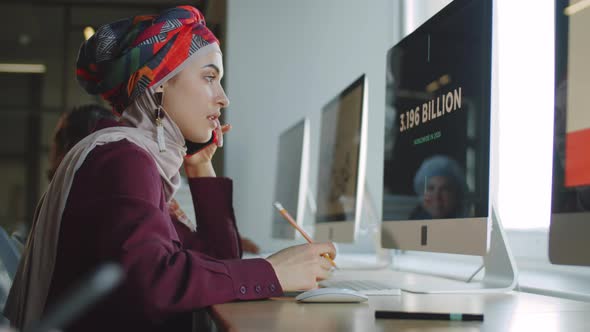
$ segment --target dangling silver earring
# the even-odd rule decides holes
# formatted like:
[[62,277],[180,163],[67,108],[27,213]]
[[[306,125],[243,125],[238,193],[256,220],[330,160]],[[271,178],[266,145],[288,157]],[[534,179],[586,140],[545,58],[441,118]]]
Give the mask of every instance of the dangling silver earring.
[[160,91],[159,95],[160,95],[157,111],[156,109],[156,120],[155,118],[156,126],[156,136],[159,149],[160,152],[164,152],[166,151],[166,147],[164,135],[164,131],[162,122],[163,110],[163,97],[164,93]]

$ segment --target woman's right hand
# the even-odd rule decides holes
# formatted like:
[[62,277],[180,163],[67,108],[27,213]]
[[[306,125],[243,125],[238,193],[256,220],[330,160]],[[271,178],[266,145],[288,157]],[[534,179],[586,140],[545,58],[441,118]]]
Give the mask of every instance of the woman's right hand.
[[308,290],[317,287],[317,281],[326,279],[330,276],[331,264],[327,259],[320,256],[327,252],[333,259],[335,256],[335,246],[331,243],[313,243],[295,246],[284,249],[266,258],[271,264],[284,291],[291,291]]
[[219,120],[216,120],[218,124],[215,130],[216,140],[197,152],[186,156],[184,159],[185,172],[189,178],[204,177],[215,177],[216,175],[211,161],[217,149],[223,145],[223,135],[232,129],[231,125],[227,124],[222,126],[219,122]]

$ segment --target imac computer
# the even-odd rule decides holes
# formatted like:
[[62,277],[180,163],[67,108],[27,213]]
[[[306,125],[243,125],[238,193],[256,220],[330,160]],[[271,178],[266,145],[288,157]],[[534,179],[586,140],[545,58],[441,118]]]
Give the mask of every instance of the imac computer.
[[[309,132],[309,121],[307,118],[298,122],[280,134],[277,158],[277,166],[275,174],[275,190],[273,202],[280,202],[284,207],[301,226],[305,211],[308,180]],[[273,209],[272,238],[289,239],[294,239],[298,238],[297,232],[282,216]]]
[[492,290],[511,290],[515,284],[515,268],[493,208],[496,176],[497,170],[491,170],[494,163],[496,110],[493,102],[493,2],[489,0],[455,0],[394,46],[387,55],[383,193],[381,245],[386,248],[484,256],[486,271],[484,282],[461,285],[457,290],[414,287],[406,290],[422,292],[452,292]]
[[556,0],[555,48],[555,103],[554,124],[552,206],[549,240],[549,258],[552,263],[557,264],[590,266],[590,242],[588,238],[590,231],[590,101],[588,78],[590,74],[590,50],[587,33],[590,29],[590,8],[576,5],[576,1]]
[[318,173],[316,197],[315,231],[314,236],[317,241],[353,242],[359,226],[361,206],[364,187],[366,146],[367,125],[366,116],[366,100],[365,96],[366,86],[365,76],[363,74],[323,107],[321,118]]

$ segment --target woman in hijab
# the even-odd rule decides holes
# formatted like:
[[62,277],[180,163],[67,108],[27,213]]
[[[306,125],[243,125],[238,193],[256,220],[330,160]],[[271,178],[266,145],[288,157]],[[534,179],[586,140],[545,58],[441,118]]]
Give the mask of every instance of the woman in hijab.
[[[231,128],[219,122],[220,111],[230,104],[220,83],[224,73],[221,53],[217,39],[208,29],[201,13],[191,6],[179,6],[156,15],[136,16],[103,26],[81,47],[77,62],[77,77],[82,87],[91,94],[99,94],[111,104],[121,121],[108,123],[80,141],[65,155],[37,209],[27,244],[4,311],[15,327],[22,328],[36,321],[79,276],[89,272],[103,262],[114,261],[123,266],[127,279],[110,297],[67,328],[71,331],[188,331],[191,327],[191,312],[196,309],[230,301],[259,299],[282,295],[286,291],[312,288],[329,275],[330,263],[319,255],[326,253],[335,256],[333,244],[327,243],[290,247],[264,259],[239,259],[242,253],[232,205],[232,183],[230,179],[216,177],[210,160],[223,142],[223,134]],[[198,230],[189,239],[179,237],[170,219],[168,205],[180,183],[179,169],[183,164],[186,171],[196,211]]]

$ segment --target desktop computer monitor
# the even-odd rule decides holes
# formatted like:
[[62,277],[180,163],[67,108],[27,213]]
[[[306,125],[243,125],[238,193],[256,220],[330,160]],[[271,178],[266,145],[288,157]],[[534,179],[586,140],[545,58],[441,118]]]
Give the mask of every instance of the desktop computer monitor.
[[[280,202],[284,207],[301,226],[304,214],[308,182],[309,129],[309,119],[303,119],[281,133],[279,139],[279,143],[277,157],[277,166],[275,174],[275,185],[274,202]],[[272,238],[293,239],[297,238],[296,230],[273,208]]]
[[574,1],[556,0],[555,47],[555,98],[553,160],[552,208],[549,241],[549,257],[551,262],[555,264],[580,265],[590,266],[590,242],[588,238],[590,231],[590,102],[588,79],[590,75],[590,49],[587,38],[587,33],[590,29],[590,8],[581,6]]
[[385,248],[478,255],[485,255],[489,246],[491,198],[490,187],[492,64],[492,20],[493,5],[491,0],[455,0],[390,49],[387,55],[384,163],[381,246]]
[[353,242],[359,226],[361,204],[364,187],[364,157],[366,153],[366,119],[365,76],[362,75],[323,107],[321,118],[320,145],[316,201],[315,230],[314,236],[317,241]]

